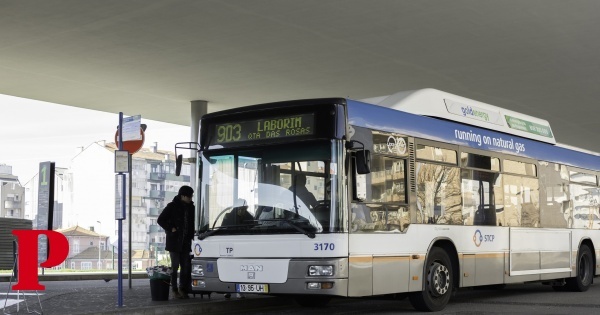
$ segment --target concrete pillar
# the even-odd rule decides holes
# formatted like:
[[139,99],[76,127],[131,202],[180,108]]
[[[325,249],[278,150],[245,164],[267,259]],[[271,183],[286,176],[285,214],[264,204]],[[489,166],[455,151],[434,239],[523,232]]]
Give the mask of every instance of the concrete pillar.
[[[190,138],[190,142],[194,142],[199,143],[199,134],[200,118],[207,113],[208,102],[203,100],[195,100],[191,102],[191,117],[190,132],[191,130]],[[196,176],[197,172],[196,168],[197,162],[195,158],[197,158],[197,153],[192,151],[194,155],[192,155],[194,163],[191,164],[191,175],[190,186],[193,187],[196,192],[196,197],[199,193],[196,186],[197,182]]]

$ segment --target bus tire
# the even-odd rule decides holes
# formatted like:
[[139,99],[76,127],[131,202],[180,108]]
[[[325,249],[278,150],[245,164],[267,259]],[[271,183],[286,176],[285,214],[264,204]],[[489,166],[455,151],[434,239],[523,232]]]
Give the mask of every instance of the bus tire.
[[576,276],[571,278],[566,279],[565,289],[569,291],[578,292],[583,292],[587,291],[592,283],[593,277],[593,259],[592,252],[588,245],[582,244],[578,252],[577,259],[577,263]]
[[424,291],[411,293],[409,297],[411,304],[416,310],[423,311],[439,311],[445,308],[451,296],[453,288],[453,271],[451,261],[446,251],[439,247],[433,247],[428,256],[425,268]]
[[298,296],[294,297],[295,302],[301,306],[306,307],[322,307],[327,305],[331,299],[331,297],[329,296],[313,295],[302,295]]

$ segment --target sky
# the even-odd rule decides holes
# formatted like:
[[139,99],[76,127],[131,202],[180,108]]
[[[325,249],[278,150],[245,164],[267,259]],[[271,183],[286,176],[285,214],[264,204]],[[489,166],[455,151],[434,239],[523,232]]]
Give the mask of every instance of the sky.
[[[0,164],[12,165],[12,174],[17,176],[23,186],[38,173],[39,163],[48,161],[55,162],[55,166],[68,168],[71,160],[82,147],[86,147],[97,141],[104,140],[108,142],[114,142],[114,136],[118,122],[118,114],[109,113],[10,96],[0,94]],[[144,119],[143,115],[141,123],[148,125],[145,135],[144,147],[148,148],[157,141],[158,149],[173,151],[176,142],[189,141],[190,133],[190,127]],[[124,112],[124,117],[141,114]]]

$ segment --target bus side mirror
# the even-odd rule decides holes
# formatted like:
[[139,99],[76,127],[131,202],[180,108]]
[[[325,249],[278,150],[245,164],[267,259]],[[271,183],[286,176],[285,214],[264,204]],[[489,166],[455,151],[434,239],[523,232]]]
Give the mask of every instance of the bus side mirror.
[[370,151],[368,150],[363,149],[356,151],[355,156],[356,166],[356,170],[357,174],[363,175],[364,174],[368,174],[371,172],[370,169],[371,158]]
[[176,167],[175,174],[176,176],[180,176],[181,170],[182,165],[183,157],[182,155],[178,155],[176,159]]

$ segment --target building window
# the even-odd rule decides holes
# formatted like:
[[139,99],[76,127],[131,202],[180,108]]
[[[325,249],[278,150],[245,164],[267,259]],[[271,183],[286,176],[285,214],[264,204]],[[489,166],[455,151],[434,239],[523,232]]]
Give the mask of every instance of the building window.
[[92,267],[92,263],[90,262],[82,262],[81,265],[81,270],[90,270]]
[[79,244],[79,240],[74,240],[73,247],[73,254],[78,254],[80,251]]

